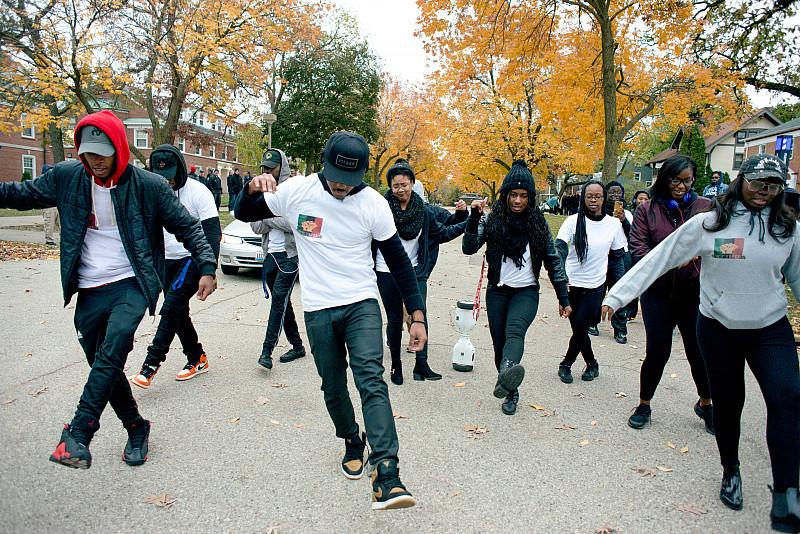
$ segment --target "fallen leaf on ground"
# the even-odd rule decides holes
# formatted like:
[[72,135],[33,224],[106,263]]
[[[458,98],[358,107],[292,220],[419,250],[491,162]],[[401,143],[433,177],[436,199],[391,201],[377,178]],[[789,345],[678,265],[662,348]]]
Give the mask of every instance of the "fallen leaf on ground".
[[543,410],[537,413],[541,417],[548,417],[553,416],[557,413],[556,412],[555,410],[551,411],[545,410]]
[[470,434],[471,439],[480,439],[481,435],[487,433],[489,429],[476,425],[469,424],[464,426],[464,430]]
[[267,529],[264,534],[281,534],[283,533],[279,530],[280,526],[281,525],[276,525],[278,526],[274,526]]
[[458,388],[462,388],[465,386],[465,382],[458,382],[453,384],[453,387]]
[[16,398],[12,398],[1,402],[0,404],[5,405],[9,405],[13,404],[16,400]]
[[[59,249],[56,247],[51,247],[41,244],[18,242],[0,241],[0,261],[15,261],[26,260],[49,259],[55,259],[59,258]],[[29,289],[25,289],[26,294],[32,291]]]
[[239,422],[240,421],[240,417],[236,416],[238,417],[234,417],[228,420],[230,423],[234,423],[235,424]]
[[43,386],[37,390],[35,390],[28,393],[33,397],[37,397],[42,394],[48,391],[48,387],[47,386]]
[[627,394],[623,392],[616,392],[615,395],[616,398],[622,398],[627,397]]
[[707,513],[707,510],[694,505],[681,505],[677,507],[678,512],[679,511],[691,514],[697,516],[699,516]]
[[265,319],[258,319],[257,322],[260,323],[265,323],[268,321]]
[[680,451],[681,453],[686,454],[689,452],[689,447],[687,446],[685,446],[680,449]]
[[672,449],[676,449],[676,445],[670,441],[669,440],[666,444],[666,446]]
[[240,321],[241,319],[241,314],[240,316],[239,312],[234,312],[233,319],[236,321]]
[[585,398],[585,394],[583,393],[578,393],[573,395],[573,396],[579,398]]
[[33,356],[32,353],[29,352],[24,355],[24,358],[28,359],[32,357]]
[[265,397],[259,397],[254,401],[258,404],[263,406],[270,402],[270,399]]
[[546,409],[543,406],[535,404],[530,404],[530,407],[537,411],[542,411]]
[[158,507],[169,509],[176,502],[175,498],[170,496],[165,493],[160,494],[162,495],[152,496],[148,496],[144,498],[144,502],[148,504],[152,504]]
[[630,348],[634,349],[638,349],[639,347],[635,345],[630,345]]
[[38,323],[41,325],[46,323],[46,321],[44,320],[42,320]]
[[276,420],[272,419],[274,420],[270,420],[271,424],[278,426],[280,426],[280,422]]
[[594,420],[590,422],[591,426],[597,426],[598,422],[599,421]]
[[282,383],[275,383],[271,385],[274,388],[281,389],[289,387],[286,384]]
[[305,424],[303,423],[297,423],[292,426],[297,429],[301,429],[305,428]]
[[673,472],[673,469],[665,466],[656,466],[656,469],[658,469],[658,471],[666,473]]
[[633,466],[632,469],[644,477],[657,477],[657,469],[646,466]]
[[399,413],[395,412],[393,415],[394,419],[398,420],[403,419],[408,419],[408,417]]
[[459,490],[455,490],[450,493],[451,498],[452,497],[455,497],[461,494]]
[[618,532],[618,530],[614,528],[610,527],[601,527],[595,531],[595,534],[612,534]]
[[578,427],[565,423],[563,423],[559,426],[553,428],[560,430],[574,430]]
[[675,378],[677,378],[677,374],[675,373],[673,373],[669,376],[674,379]]
[[586,439],[584,439],[580,441],[579,444],[581,447],[588,445],[590,442],[590,440]]

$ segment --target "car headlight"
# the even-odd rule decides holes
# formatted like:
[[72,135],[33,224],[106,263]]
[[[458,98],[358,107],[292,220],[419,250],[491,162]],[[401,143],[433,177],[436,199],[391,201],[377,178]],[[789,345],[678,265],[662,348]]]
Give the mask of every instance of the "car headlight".
[[222,242],[228,244],[243,244],[244,242],[242,238],[228,234],[223,233],[222,236]]

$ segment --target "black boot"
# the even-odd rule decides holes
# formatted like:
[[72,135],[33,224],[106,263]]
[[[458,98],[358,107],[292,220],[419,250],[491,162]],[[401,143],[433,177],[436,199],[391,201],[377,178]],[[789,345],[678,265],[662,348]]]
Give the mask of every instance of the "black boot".
[[524,378],[525,371],[523,366],[514,363],[508,360],[503,360],[500,365],[497,381],[493,393],[496,398],[504,398],[510,393],[518,388]]
[[417,381],[431,380],[434,381],[442,379],[442,375],[432,371],[427,362],[427,360],[420,360],[418,359],[413,370],[413,379]]
[[725,505],[734,510],[741,510],[743,506],[742,481],[738,464],[733,466],[724,466],[724,469],[720,492],[720,499]]
[[792,533],[796,533],[800,532],[800,497],[798,494],[798,488],[789,488],[784,492],[779,492],[772,489],[772,508],[770,516],[772,529],[781,532]]
[[393,362],[391,371],[390,378],[393,383],[397,385],[403,385],[402,364],[399,360],[397,362]]
[[518,390],[514,390],[507,395],[505,401],[502,403],[501,408],[504,414],[508,415],[512,415],[516,413],[518,401],[519,401],[519,394]]

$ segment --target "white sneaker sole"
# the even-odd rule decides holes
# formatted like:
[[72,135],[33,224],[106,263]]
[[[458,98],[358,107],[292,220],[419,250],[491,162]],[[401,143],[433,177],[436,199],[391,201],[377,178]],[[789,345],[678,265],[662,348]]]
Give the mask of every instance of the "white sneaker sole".
[[208,372],[208,366],[207,366],[202,369],[194,373],[194,374],[182,377],[178,375],[177,377],[176,375],[176,381],[186,381],[191,379],[201,374],[204,374]]
[[350,480],[358,480],[362,478],[363,478],[364,472],[365,470],[362,466],[362,469],[360,473],[356,475],[350,474],[346,472],[343,466],[340,466],[340,470],[345,477]]
[[409,495],[403,495],[384,501],[379,502],[377,501],[372,502],[372,510],[384,510],[408,508],[415,506],[416,502],[413,496]]
[[138,375],[134,375],[130,377],[129,378],[130,382],[137,386],[138,387],[144,389],[148,389],[152,386],[152,381],[151,384],[147,384],[142,382],[137,381],[136,379]]

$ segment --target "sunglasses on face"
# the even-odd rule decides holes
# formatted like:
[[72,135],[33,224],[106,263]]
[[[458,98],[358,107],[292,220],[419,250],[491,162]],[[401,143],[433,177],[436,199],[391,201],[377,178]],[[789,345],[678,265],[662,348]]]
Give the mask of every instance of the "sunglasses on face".
[[767,190],[769,194],[778,194],[784,190],[784,185],[779,183],[773,183],[767,182],[760,180],[751,180],[745,179],[745,182],[750,190],[753,192],[759,192]]

